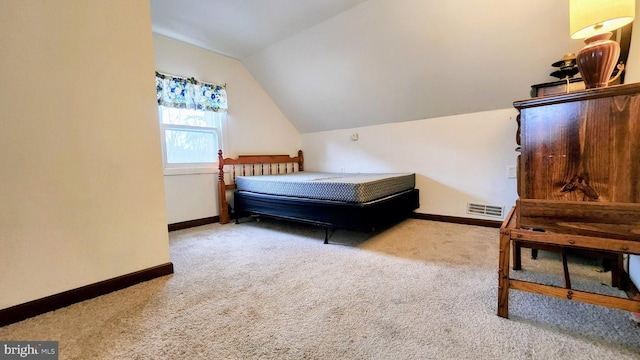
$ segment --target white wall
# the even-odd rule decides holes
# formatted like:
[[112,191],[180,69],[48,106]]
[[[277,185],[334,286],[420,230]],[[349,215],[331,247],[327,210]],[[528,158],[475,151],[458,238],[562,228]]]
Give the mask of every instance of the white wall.
[[[351,129],[302,134],[302,147],[305,152],[305,170],[360,172],[415,172],[420,195],[419,213],[497,220],[491,217],[466,214],[467,202],[478,202],[490,205],[504,206],[506,214],[515,203],[517,196],[515,179],[507,178],[507,168],[516,164],[515,140],[517,111],[513,109],[500,110]],[[353,142],[350,138],[353,133],[358,133],[359,140]]]
[[633,24],[633,28],[634,30],[632,34],[630,48],[626,66],[625,83],[631,83],[640,82],[640,31],[636,30],[640,27],[640,20],[638,17],[640,14],[640,0],[636,0],[636,19]]
[[0,269],[0,309],[169,262],[169,255],[154,88],[154,72],[149,2],[123,0],[101,1],[73,1],[8,0],[2,2],[0,14],[0,64],[2,124],[0,139],[0,238],[2,258]]
[[568,52],[575,52],[583,46],[583,41],[571,39],[569,35],[569,1],[549,0],[524,1],[504,0],[479,1],[457,0],[369,0],[242,59],[243,62],[301,133],[334,130],[509,108],[513,100],[529,96],[530,85],[555,80],[548,75],[553,69],[551,64]]
[[[633,27],[634,29],[632,36],[628,60],[626,66],[625,83],[633,83],[640,82],[640,31],[637,30],[640,26],[639,18],[640,14],[640,0],[636,0],[636,15]],[[640,256],[631,255],[629,258],[629,274],[632,281],[639,289],[640,287]]]
[[[283,154],[296,155],[300,147],[300,135],[242,64],[238,61],[191,45],[154,34],[155,68],[161,72],[195,78],[201,81],[227,85],[229,109],[226,125],[226,136],[223,150],[226,157],[233,157],[244,154]],[[168,224],[220,215],[217,206],[217,173],[191,175],[175,175],[165,176],[165,190]]]

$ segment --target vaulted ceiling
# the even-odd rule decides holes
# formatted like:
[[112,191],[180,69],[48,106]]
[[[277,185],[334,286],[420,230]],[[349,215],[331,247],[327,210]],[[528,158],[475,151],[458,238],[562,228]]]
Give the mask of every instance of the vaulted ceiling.
[[556,68],[550,66],[566,53],[575,52],[582,47],[581,41],[570,39],[568,1],[548,0],[526,1],[499,0],[169,0],[151,0],[153,32],[189,43],[240,60],[292,123],[302,133],[350,128],[509,108],[514,100],[528,98],[531,84],[557,80],[548,75]]

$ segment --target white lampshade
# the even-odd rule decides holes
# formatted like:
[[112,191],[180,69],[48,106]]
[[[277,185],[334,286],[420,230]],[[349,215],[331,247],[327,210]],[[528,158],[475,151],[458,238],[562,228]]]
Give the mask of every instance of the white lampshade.
[[615,30],[633,21],[635,14],[635,0],[570,0],[570,30],[571,38],[576,39],[583,39],[588,38],[594,35]]

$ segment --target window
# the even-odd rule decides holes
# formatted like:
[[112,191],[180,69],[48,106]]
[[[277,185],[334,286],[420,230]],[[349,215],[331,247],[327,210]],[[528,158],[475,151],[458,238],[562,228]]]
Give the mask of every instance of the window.
[[182,109],[159,106],[159,113],[163,152],[163,161],[166,169],[177,168],[213,168],[217,160],[217,151],[222,148],[222,125],[227,114],[209,111],[189,109]]
[[227,107],[226,90],[225,86],[197,82],[194,78],[184,78],[163,74],[156,72],[156,85],[164,168],[166,174],[176,172],[180,173],[189,172],[213,172],[217,161],[217,151],[222,148],[222,132],[226,117]]

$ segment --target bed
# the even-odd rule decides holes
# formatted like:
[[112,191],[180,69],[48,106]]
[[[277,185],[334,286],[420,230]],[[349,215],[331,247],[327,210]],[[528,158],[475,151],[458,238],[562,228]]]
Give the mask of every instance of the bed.
[[[415,173],[390,173],[386,174],[362,173],[357,174],[314,172],[304,171],[304,160],[302,150],[294,157],[283,155],[243,155],[236,158],[224,158],[221,149],[218,153],[219,168],[218,185],[220,223],[229,223],[232,214],[237,224],[239,218],[250,215],[259,215],[312,224],[323,227],[325,231],[324,244],[328,243],[329,230],[340,228],[361,231],[370,231],[387,226],[411,216],[412,212],[419,207],[419,190],[415,188]],[[233,210],[227,198],[228,192],[233,192]]]

